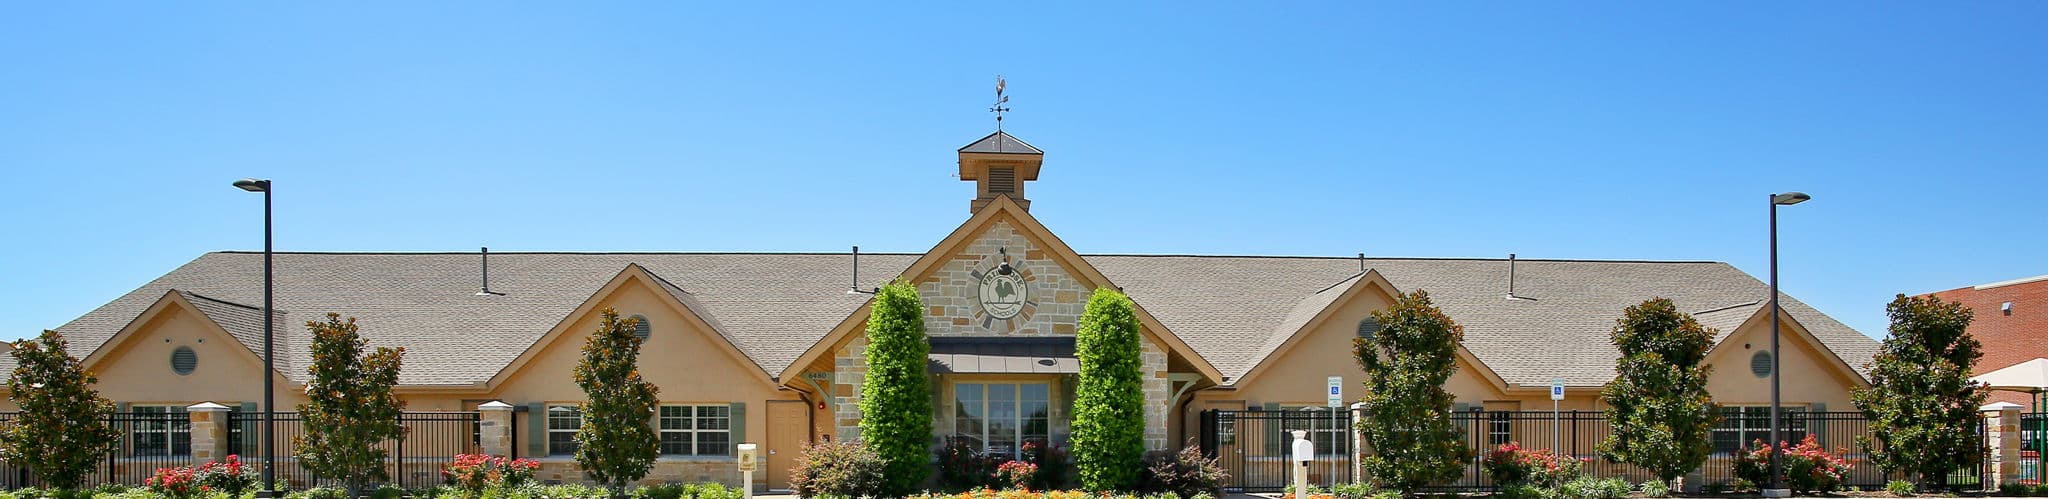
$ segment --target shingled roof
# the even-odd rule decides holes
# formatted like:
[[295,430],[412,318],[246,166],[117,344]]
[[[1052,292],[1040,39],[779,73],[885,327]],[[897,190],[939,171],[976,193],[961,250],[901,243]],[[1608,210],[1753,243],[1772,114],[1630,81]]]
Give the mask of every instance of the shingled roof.
[[[500,296],[476,296],[478,259],[475,253],[279,253],[276,258],[281,371],[301,382],[307,360],[305,323],[333,311],[356,317],[372,346],[406,346],[409,360],[400,380],[405,385],[468,385],[487,381],[630,264],[639,264],[774,377],[869,298],[844,292],[852,277],[847,254],[790,253],[492,253],[491,289]],[[1426,289],[1446,312],[1466,327],[1466,348],[1510,384],[1541,385],[1556,376],[1575,386],[1599,385],[1612,378],[1616,354],[1606,335],[1623,308],[1652,296],[1665,296],[1725,333],[1755,313],[1768,289],[1762,282],[1724,263],[1555,260],[1519,260],[1517,294],[1536,300],[1504,299],[1508,269],[1504,259],[1384,259],[1364,262],[1401,290]],[[1359,275],[1356,258],[1126,255],[1097,255],[1083,257],[1231,380],[1241,376]],[[260,350],[260,313],[249,305],[261,303],[261,254],[217,251],[202,256],[59,328],[72,341],[75,356],[92,352],[167,292],[178,291],[242,342]],[[1859,372],[1877,350],[1877,342],[1788,296],[1785,310]],[[920,255],[869,253],[860,260],[866,288],[896,277]]]

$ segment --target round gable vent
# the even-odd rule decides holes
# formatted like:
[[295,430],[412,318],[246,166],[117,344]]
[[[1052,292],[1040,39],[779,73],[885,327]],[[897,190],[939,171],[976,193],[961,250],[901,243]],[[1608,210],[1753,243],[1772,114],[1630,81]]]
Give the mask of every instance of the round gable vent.
[[651,336],[651,324],[645,316],[636,314],[630,317],[636,320],[634,335],[642,341],[648,340]]
[[188,375],[196,369],[198,359],[195,352],[189,347],[185,346],[181,346],[174,349],[171,358],[171,366],[174,372],[179,375]]
[[1382,329],[1382,325],[1374,318],[1368,316],[1360,321],[1357,328],[1357,337],[1360,338],[1370,339],[1378,332]]
[[1761,378],[1770,376],[1773,370],[1773,359],[1770,352],[1766,350],[1758,350],[1752,357],[1750,365],[1750,369],[1755,376]]

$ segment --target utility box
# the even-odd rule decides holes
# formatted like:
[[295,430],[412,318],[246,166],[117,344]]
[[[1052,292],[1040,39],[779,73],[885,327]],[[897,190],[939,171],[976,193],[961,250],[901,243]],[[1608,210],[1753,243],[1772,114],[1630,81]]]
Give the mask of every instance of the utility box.
[[1294,461],[1298,463],[1306,463],[1314,461],[1315,457],[1314,445],[1312,441],[1305,439],[1307,431],[1301,430],[1293,430],[1292,432],[1296,439],[1292,445],[1292,456]]
[[741,443],[737,445],[737,457],[738,471],[747,472],[757,471],[757,444],[751,443]]

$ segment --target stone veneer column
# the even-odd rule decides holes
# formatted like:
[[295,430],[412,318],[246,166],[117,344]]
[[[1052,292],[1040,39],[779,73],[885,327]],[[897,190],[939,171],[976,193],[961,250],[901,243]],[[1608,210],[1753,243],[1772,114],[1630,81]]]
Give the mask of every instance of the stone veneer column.
[[210,401],[186,407],[190,425],[190,447],[193,464],[197,465],[221,459],[232,453],[229,448],[227,420],[230,408]]
[[836,352],[833,391],[835,427],[838,438],[842,441],[858,441],[860,437],[859,423],[861,416],[859,405],[862,387],[868,369],[866,364],[865,353],[868,343],[864,335],[849,341],[847,345]]
[[1143,340],[1142,367],[1145,378],[1143,384],[1143,391],[1145,398],[1145,441],[1147,450],[1163,450],[1168,448],[1167,415],[1171,408],[1168,362],[1166,353],[1150,340]]
[[1985,490],[1996,490],[2003,485],[2016,484],[2023,478],[2021,474],[2021,437],[2020,424],[2023,406],[2006,401],[1987,405],[1980,408],[1985,419],[1985,436],[1988,455],[1985,471],[1991,475],[1982,480]]
[[483,454],[491,456],[508,457],[512,455],[512,439],[514,406],[495,400],[477,406],[480,414],[479,429],[480,450]]

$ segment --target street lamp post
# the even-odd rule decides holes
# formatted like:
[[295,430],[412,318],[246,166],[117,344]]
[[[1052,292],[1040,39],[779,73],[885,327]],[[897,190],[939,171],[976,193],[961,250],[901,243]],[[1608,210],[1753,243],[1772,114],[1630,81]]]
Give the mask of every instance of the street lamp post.
[[1773,450],[1769,458],[1769,483],[1763,494],[1767,497],[1790,497],[1790,491],[1781,484],[1781,455],[1784,447],[1780,434],[1781,422],[1779,329],[1780,325],[1780,308],[1778,282],[1777,245],[1777,210],[1780,205],[1787,206],[1810,200],[1810,195],[1800,192],[1770,194],[1769,211],[1769,268],[1771,319],[1770,351],[1771,373],[1770,444]]
[[232,184],[236,187],[251,192],[263,193],[264,212],[263,303],[262,311],[264,318],[263,354],[265,366],[263,377],[263,423],[261,441],[263,466],[261,476],[261,487],[255,496],[259,498],[275,498],[274,407],[274,348],[273,274],[272,215],[272,182],[267,179],[251,179],[238,180]]

